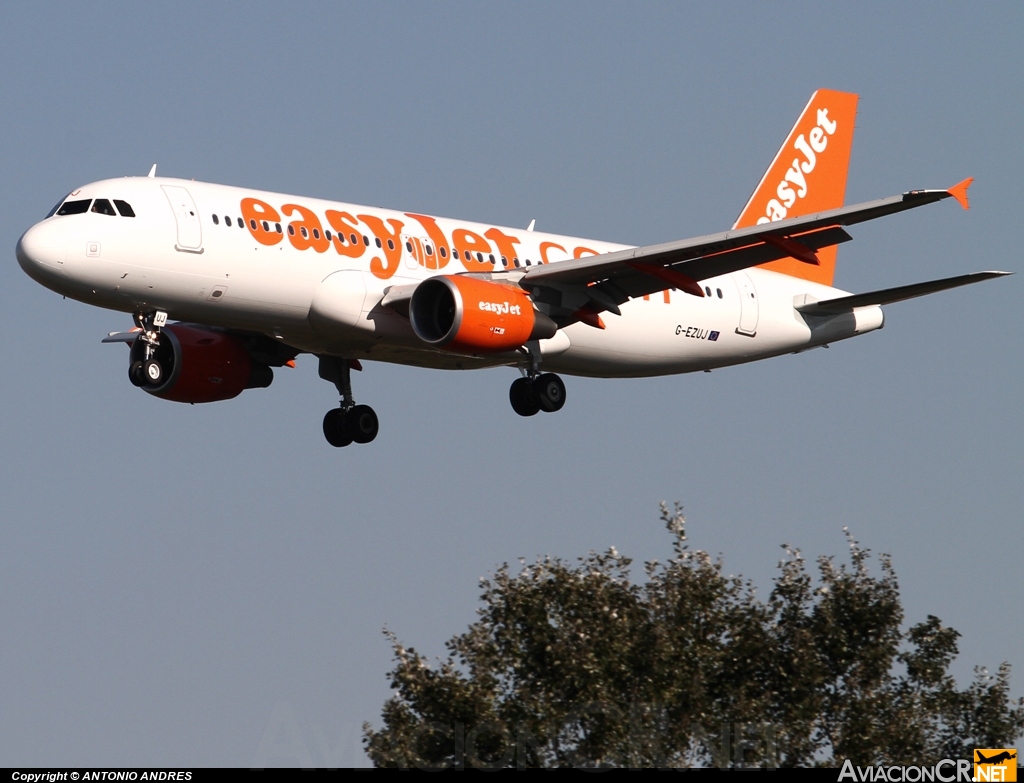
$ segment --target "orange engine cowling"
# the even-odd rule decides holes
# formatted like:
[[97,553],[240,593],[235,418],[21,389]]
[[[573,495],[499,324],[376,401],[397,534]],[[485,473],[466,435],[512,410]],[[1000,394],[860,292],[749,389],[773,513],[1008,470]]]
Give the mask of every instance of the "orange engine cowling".
[[[164,379],[158,386],[143,386],[145,391],[163,399],[188,403],[214,402],[234,398],[245,389],[268,387],[274,378],[271,367],[253,361],[240,340],[229,334],[183,324],[172,324],[162,329],[156,357],[165,369]],[[140,358],[142,347],[140,340],[132,345],[130,362]]]
[[557,326],[549,317],[535,310],[528,294],[520,288],[468,277],[443,275],[429,278],[417,286],[410,300],[410,321],[417,336],[429,345],[460,353],[494,353],[514,350],[531,340],[551,338],[557,331]]

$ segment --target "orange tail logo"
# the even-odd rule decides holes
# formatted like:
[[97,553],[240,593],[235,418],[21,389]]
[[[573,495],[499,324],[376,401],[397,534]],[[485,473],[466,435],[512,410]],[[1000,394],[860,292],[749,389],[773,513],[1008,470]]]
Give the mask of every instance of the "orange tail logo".
[[[829,90],[818,90],[814,94],[732,228],[741,228],[814,213],[843,206],[849,159],[852,145],[858,95]],[[833,246],[817,251],[820,265],[816,266],[788,258],[764,264],[763,268],[829,285],[833,282],[837,247]]]

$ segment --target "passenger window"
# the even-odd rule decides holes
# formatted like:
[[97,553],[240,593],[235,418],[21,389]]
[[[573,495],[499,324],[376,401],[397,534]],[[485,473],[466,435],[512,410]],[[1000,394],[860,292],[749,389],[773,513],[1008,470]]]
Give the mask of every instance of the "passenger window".
[[439,251],[442,258],[447,258],[447,252],[446,248],[442,246]]
[[283,234],[282,227],[280,223],[275,223],[275,229],[278,234]]
[[705,286],[704,290],[707,297],[711,297],[712,295],[710,287]]
[[249,222],[250,222],[250,224],[251,230],[256,231],[257,229],[257,222],[252,217]]
[[368,237],[365,235],[363,235],[363,239],[364,245],[368,247],[370,244]]
[[305,226],[301,226],[303,227],[300,227],[300,232],[303,238],[309,239],[308,238],[308,234],[307,230]]
[[320,238],[320,234],[319,229],[315,228],[313,230],[313,237],[318,240]]
[[[121,216],[132,218],[136,216],[134,211],[130,205],[126,201],[115,199],[113,202]],[[215,222],[216,224],[216,216],[214,216]]]
[[262,225],[264,232],[269,232],[269,225],[267,221],[262,221]]
[[213,213],[212,218],[214,225],[219,225],[219,219],[217,215]]
[[454,248],[453,253],[453,257],[457,260],[461,259],[460,258],[460,254],[458,250]]
[[108,199],[97,199],[93,204],[91,212],[111,216],[116,216],[116,212]]
[[380,238],[375,238],[375,243],[378,248],[382,248],[382,243]]
[[718,298],[721,299],[723,298],[723,293],[721,289],[719,287],[717,290],[716,288]]
[[506,257],[505,256],[501,256],[501,262],[504,268],[508,266],[508,262]]
[[393,239],[388,239],[388,246],[390,250],[394,250],[394,243]]
[[426,255],[428,256],[432,256],[433,254],[433,250],[431,245],[427,244],[425,246]]
[[244,229],[245,227],[244,223],[243,218],[240,217],[236,219],[238,227]]
[[295,231],[294,227],[295,226],[290,224],[288,228],[288,232],[290,236],[294,236],[295,235]]
[[525,259],[525,264],[528,268],[531,264],[531,263],[530,259]]
[[350,243],[355,246],[358,242],[357,236],[353,233],[351,234],[350,235]]
[[224,219],[225,225],[229,227],[232,226],[232,221],[231,217],[225,215]]
[[61,216],[75,214],[81,214],[87,212],[92,200],[86,199],[87,200],[66,201],[56,213],[57,215]]
[[[495,258],[493,254],[489,254],[488,258],[489,258],[490,263],[492,263],[492,265],[495,261]],[[506,264],[507,266],[507,261]]]
[[411,242],[406,242],[406,246],[407,252],[412,253],[412,247]]
[[325,238],[329,241],[333,240],[332,239],[332,234],[330,230],[325,230]]

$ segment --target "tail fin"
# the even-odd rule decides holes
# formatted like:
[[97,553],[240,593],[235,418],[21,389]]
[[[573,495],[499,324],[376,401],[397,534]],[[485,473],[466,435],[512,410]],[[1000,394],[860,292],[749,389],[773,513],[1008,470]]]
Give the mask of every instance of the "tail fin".
[[[852,144],[858,95],[830,90],[818,90],[813,95],[734,225],[734,229],[810,214],[843,206],[849,159]],[[829,285],[833,282],[837,247],[833,245],[816,252],[821,264],[814,266],[789,257],[761,265],[767,269]]]

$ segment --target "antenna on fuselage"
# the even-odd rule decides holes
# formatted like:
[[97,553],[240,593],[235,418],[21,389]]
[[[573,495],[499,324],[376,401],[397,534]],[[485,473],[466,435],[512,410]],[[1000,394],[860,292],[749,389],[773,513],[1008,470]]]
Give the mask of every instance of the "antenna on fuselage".
[[151,168],[147,176],[149,178],[154,178],[156,174],[157,169],[157,165],[158,164],[154,163]]
[[532,219],[530,223],[526,230],[529,232],[533,232],[536,221],[536,219]]

